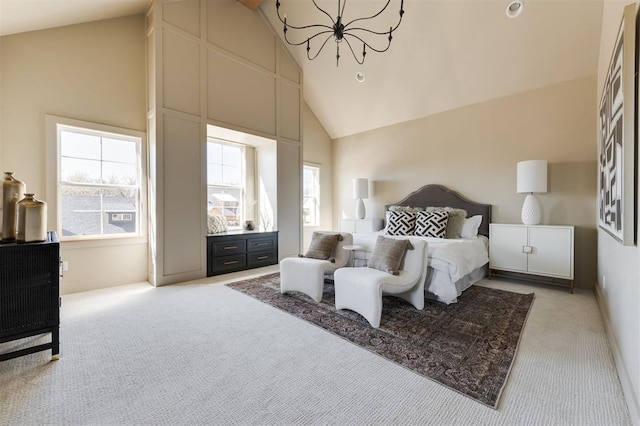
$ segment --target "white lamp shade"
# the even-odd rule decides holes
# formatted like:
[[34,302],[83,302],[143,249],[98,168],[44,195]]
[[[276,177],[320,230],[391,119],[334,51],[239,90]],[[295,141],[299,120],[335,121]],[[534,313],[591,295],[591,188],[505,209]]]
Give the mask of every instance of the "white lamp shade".
[[357,178],[353,180],[353,199],[367,199],[369,195],[368,186],[368,178]]
[[547,193],[547,160],[530,160],[517,163],[517,193]]

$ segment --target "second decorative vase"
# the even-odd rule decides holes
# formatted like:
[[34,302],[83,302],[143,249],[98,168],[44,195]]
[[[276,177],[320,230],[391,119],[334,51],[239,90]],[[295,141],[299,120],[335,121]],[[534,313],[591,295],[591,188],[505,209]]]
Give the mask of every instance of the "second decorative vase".
[[12,172],[5,172],[3,184],[3,198],[2,202],[3,206],[2,237],[2,241],[13,241],[16,239],[17,223],[17,204],[24,196],[25,188],[25,184],[14,177]]
[[18,219],[17,234],[16,238],[18,242],[38,242],[46,240],[46,229],[47,207],[46,202],[36,199],[34,194],[28,194],[17,204]]

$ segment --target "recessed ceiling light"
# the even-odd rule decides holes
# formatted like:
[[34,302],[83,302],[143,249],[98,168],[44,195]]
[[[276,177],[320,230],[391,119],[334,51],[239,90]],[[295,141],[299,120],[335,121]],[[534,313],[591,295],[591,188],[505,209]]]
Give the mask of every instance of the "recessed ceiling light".
[[361,72],[357,72],[355,77],[357,81],[361,83],[365,81],[365,77],[363,73]]
[[523,1],[521,0],[512,0],[508,5],[506,9],[506,15],[511,18],[514,18],[519,16],[522,12],[524,5]]

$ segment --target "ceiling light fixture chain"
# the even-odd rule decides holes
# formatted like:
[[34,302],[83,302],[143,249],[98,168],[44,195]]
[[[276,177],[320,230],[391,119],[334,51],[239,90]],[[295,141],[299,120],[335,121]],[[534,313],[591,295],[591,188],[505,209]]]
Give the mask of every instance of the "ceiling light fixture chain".
[[[329,40],[333,37],[336,43],[336,66],[339,66],[340,52],[340,44],[344,41],[358,64],[362,65],[366,59],[367,49],[380,53],[386,52],[390,47],[393,37],[393,33],[401,24],[404,13],[404,0],[400,0],[399,20],[395,25],[390,26],[388,31],[377,31],[360,26],[356,27],[351,25],[357,22],[374,19],[383,13],[392,1],[387,0],[383,8],[373,15],[354,19],[345,24],[343,20],[347,0],[337,0],[337,15],[335,19],[317,4],[316,0],[312,0],[315,7],[330,19],[332,25],[320,24],[313,24],[301,26],[290,25],[287,21],[287,15],[281,16],[280,12],[281,0],[275,0],[277,15],[283,26],[284,39],[289,44],[295,46],[306,45],[307,56],[309,60],[315,59],[323,49]],[[288,30],[308,30],[314,28],[319,30],[317,33],[299,42],[289,41]],[[387,43],[385,48],[377,48],[363,38],[368,34],[375,36],[386,36]],[[311,43],[314,39],[326,35],[316,52],[312,53]],[[359,58],[352,46],[352,42],[362,42],[362,52]]]

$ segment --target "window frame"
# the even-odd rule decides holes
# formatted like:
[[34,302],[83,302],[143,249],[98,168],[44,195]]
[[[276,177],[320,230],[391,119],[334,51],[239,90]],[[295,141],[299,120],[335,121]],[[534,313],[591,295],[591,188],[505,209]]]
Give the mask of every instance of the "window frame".
[[[302,185],[302,200],[301,213],[302,217],[303,227],[317,227],[321,226],[321,219],[320,215],[321,209],[321,166],[322,165],[308,162],[303,162]],[[317,185],[314,186],[315,190],[315,195],[307,196],[304,193],[305,182],[304,181],[304,173],[305,169],[313,169]],[[304,214],[304,206],[305,202],[308,197],[312,197],[316,199],[315,206],[315,215],[316,220],[314,224],[309,224],[305,223]]]
[[[47,158],[47,172],[48,180],[47,189],[50,217],[61,242],[87,241],[130,240],[146,240],[148,236],[147,193],[148,166],[147,161],[147,146],[146,133],[140,131],[51,115],[46,115],[46,129],[48,153]],[[60,135],[63,130],[71,130],[78,133],[99,134],[103,137],[113,136],[123,139],[137,139],[137,156],[138,168],[137,173],[138,184],[132,188],[137,188],[138,198],[138,205],[136,213],[136,223],[137,232],[133,233],[111,234],[100,234],[69,236],[62,236],[62,206],[61,193],[59,189],[62,184],[69,184],[62,181],[61,164],[62,151]],[[87,184],[92,187],[114,187],[110,184]],[[124,187],[128,185],[120,185]]]
[[[240,198],[237,212],[238,222],[238,226],[228,226],[227,230],[242,230],[248,213],[247,190],[248,185],[247,178],[247,152],[246,154],[247,145],[211,136],[207,136],[206,163],[207,167],[206,172],[206,186],[207,190],[206,201],[206,214],[209,215],[209,188],[213,186],[232,189],[240,191]],[[210,184],[208,179],[209,169],[209,145],[210,143],[235,147],[241,149],[240,170],[240,177],[241,185]],[[224,161],[220,164],[224,167]]]

